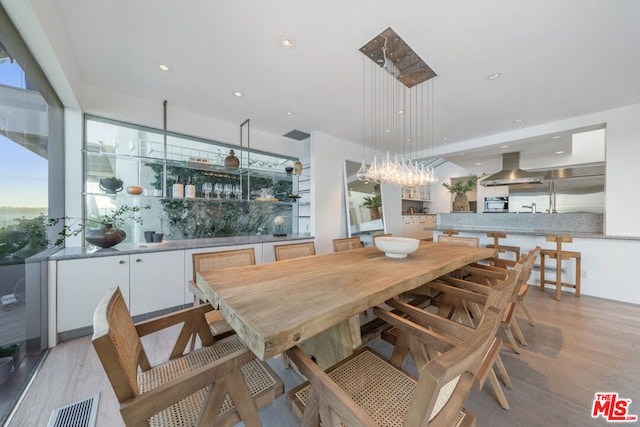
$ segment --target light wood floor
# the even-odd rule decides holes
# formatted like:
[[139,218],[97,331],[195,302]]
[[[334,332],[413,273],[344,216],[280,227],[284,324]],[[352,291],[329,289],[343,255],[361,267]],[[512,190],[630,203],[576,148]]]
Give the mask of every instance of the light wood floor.
[[[535,286],[527,295],[527,303],[536,321],[536,326],[529,326],[521,312],[517,312],[518,321],[529,343],[518,356],[506,347],[501,351],[513,384],[513,390],[504,389],[512,409],[506,411],[499,406],[488,383],[483,391],[473,390],[465,406],[478,416],[478,426],[590,426],[609,425],[601,418],[590,417],[595,392],[617,392],[621,398],[632,399],[629,412],[640,416],[640,306],[614,302],[585,296],[578,298],[566,292],[560,302],[554,300],[552,289],[542,293]],[[117,407],[117,402],[91,346],[89,336],[61,344],[51,351],[42,369],[9,426],[45,426],[54,408],[68,404],[101,392],[97,426],[118,426],[122,424]],[[285,398],[282,396],[259,413],[264,426],[294,426],[298,423],[286,407]],[[292,370],[283,370],[279,360],[271,360],[270,364],[283,379],[286,391],[301,381]],[[391,347],[377,338],[369,344],[384,354],[390,354]],[[166,337],[156,337],[154,344],[168,342]]]

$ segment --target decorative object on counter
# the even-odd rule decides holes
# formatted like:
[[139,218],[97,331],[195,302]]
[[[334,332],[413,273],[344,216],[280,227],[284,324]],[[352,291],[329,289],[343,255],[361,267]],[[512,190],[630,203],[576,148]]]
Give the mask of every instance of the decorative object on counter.
[[143,190],[142,187],[134,185],[135,186],[129,186],[126,188],[126,192],[131,195],[138,195],[142,194]]
[[294,202],[298,201],[296,200],[302,197],[301,196],[297,194],[290,193],[286,196],[293,202]]
[[103,178],[99,180],[99,188],[107,194],[115,194],[123,189],[123,181],[118,178],[114,176],[113,177]]
[[465,211],[470,211],[469,201],[466,193],[472,190],[475,186],[477,182],[484,174],[480,177],[476,175],[469,175],[466,179],[458,180],[451,184],[447,183],[442,184],[450,193],[455,194],[453,209],[454,212]]
[[143,223],[140,213],[142,209],[151,209],[150,204],[142,207],[123,205],[109,214],[93,218],[87,218],[84,222],[77,220],[70,222],[73,219],[68,217],[58,218],[49,218],[47,222],[47,226],[55,226],[62,220],[66,221],[58,235],[58,239],[54,242],[54,246],[60,246],[64,243],[64,239],[68,237],[76,236],[86,230],[90,226],[99,225],[98,229],[90,230],[86,231],[85,238],[88,242],[98,247],[107,248],[111,247],[123,241],[126,237],[126,233],[118,228],[126,222],[130,220],[139,224]]
[[285,236],[288,234],[285,232],[283,232],[283,228],[282,228],[285,223],[285,219],[284,217],[279,215],[274,218],[274,223],[276,227],[276,231],[272,234],[275,236]]
[[[361,53],[372,61],[363,60],[363,88],[371,87],[370,91],[364,91],[362,102],[362,146],[363,158],[361,166],[356,175],[359,180],[380,183],[388,183],[401,186],[411,186],[429,184],[438,181],[431,162],[420,162],[411,158],[415,153],[426,150],[433,145],[433,132],[425,132],[426,128],[433,129],[433,78],[437,75],[422,59],[417,56],[394,30],[390,26],[359,49]],[[372,157],[368,169],[365,160],[365,141],[374,141],[372,149]],[[385,151],[386,147],[393,147],[393,152]],[[365,62],[370,65],[368,74]],[[389,122],[388,117],[398,117]],[[404,102],[415,98],[415,102]],[[402,110],[398,111],[398,105],[402,105]]]
[[120,229],[114,228],[112,224],[103,224],[97,229],[88,230],[85,234],[85,238],[89,243],[102,248],[109,248],[122,242],[126,237],[126,232]]
[[153,236],[155,233],[155,231],[144,231],[144,235],[145,241],[146,242],[148,243],[153,242]]
[[301,175],[302,173],[303,168],[303,164],[299,161],[296,161],[294,165],[294,170],[296,175]]
[[293,167],[285,167],[285,171],[287,175],[292,175],[293,169]]
[[182,199],[184,196],[184,188],[182,183],[180,183],[180,177],[178,176],[175,183],[172,186],[172,198],[177,199]]
[[377,237],[374,241],[376,246],[380,251],[384,252],[387,257],[394,258],[406,258],[408,254],[417,250],[420,241],[418,239],[399,237]]
[[188,182],[184,189],[185,195],[184,193],[185,198],[190,199],[194,199],[196,196],[196,190],[195,185],[192,184],[192,180],[190,176]]
[[230,150],[230,151],[229,155],[225,158],[224,163],[225,167],[228,168],[238,168],[239,166],[239,160],[235,155],[234,150]]
[[154,243],[159,243],[163,242],[164,233],[154,233],[152,237],[153,244]]
[[376,195],[374,196],[369,196],[363,197],[364,202],[361,206],[370,209],[370,214],[371,220],[379,219],[381,217],[380,212],[380,208],[382,205],[381,195]]

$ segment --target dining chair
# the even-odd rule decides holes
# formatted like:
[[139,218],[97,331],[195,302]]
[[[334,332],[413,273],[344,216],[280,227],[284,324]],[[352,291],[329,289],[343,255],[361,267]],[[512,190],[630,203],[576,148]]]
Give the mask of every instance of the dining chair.
[[438,243],[442,243],[449,244],[466,246],[475,247],[479,247],[479,238],[475,237],[462,237],[454,236],[438,235]]
[[384,237],[392,237],[392,233],[385,233],[383,234],[378,234],[372,235],[372,241],[375,246],[375,241],[377,238]]
[[295,243],[291,244],[279,245],[274,246],[275,254],[276,261],[280,261],[290,259],[306,256],[316,255],[315,244],[312,240],[311,242]]
[[[288,350],[289,357],[298,365],[309,381],[287,393],[294,412],[301,420],[301,426],[316,426],[321,422],[323,426],[351,425],[356,426],[475,426],[476,418],[474,414],[463,408],[476,374],[495,334],[500,315],[499,309],[493,307],[488,309],[478,329],[474,330],[458,345],[450,346],[437,357],[420,367],[417,379],[404,370],[367,347],[330,368],[325,372],[297,347]],[[428,345],[437,342],[430,331],[407,320],[403,325],[418,342]]]
[[[397,313],[382,313],[375,309],[376,314],[391,325],[382,337],[395,346],[390,360],[402,367],[410,354],[418,367],[426,363],[443,351],[462,342],[477,325],[477,319],[481,319],[485,312],[473,312],[473,316],[468,315],[466,306],[462,304],[467,320],[460,316],[462,323],[450,319],[393,299],[386,302]],[[467,304],[484,304],[484,311],[489,307],[497,307],[500,311],[500,326],[522,271],[522,266],[518,265],[508,273],[504,281],[491,288],[471,282],[465,287],[453,287],[449,289],[447,284],[438,289],[448,292]],[[498,370],[505,386],[512,389],[512,384],[503,362],[499,354],[502,344],[501,338],[494,336],[490,346],[483,358],[482,364],[476,375],[475,384],[480,391],[488,378],[499,403],[505,409],[509,409],[509,404],[500,384],[494,368]],[[405,330],[407,319],[431,331],[440,342],[426,346],[417,342],[414,336]],[[471,318],[476,320],[475,325]]]
[[[194,306],[199,305],[207,301],[206,297],[196,283],[196,274],[224,268],[254,265],[256,264],[254,248],[241,249],[213,252],[197,253],[192,254],[193,272],[193,279],[188,284],[189,290],[194,296]],[[231,327],[223,318],[218,310],[212,310],[204,314],[214,336],[219,339],[235,333]],[[195,334],[191,344],[191,350],[193,350],[195,343]]]
[[[242,421],[247,425],[257,426],[261,425],[257,410],[271,402],[283,392],[283,383],[267,364],[258,360],[236,334],[220,340],[214,340],[203,314],[212,309],[210,305],[203,305],[171,313],[161,317],[134,324],[119,288],[112,288],[103,298],[94,312],[92,343],[119,402],[121,415],[127,426],[230,426]],[[178,324],[183,325],[168,361],[152,366],[140,338]],[[204,346],[194,351],[183,354],[192,331],[196,331]]]
[[[507,268],[512,268],[518,264],[522,264],[523,270],[519,279],[516,291],[513,296],[510,305],[506,311],[503,323],[503,328],[515,352],[519,354],[519,349],[511,332],[511,328],[522,345],[526,346],[527,342],[515,318],[515,308],[519,305],[523,310],[530,324],[535,324],[528,310],[524,299],[529,289],[528,281],[533,270],[536,259],[540,256],[541,250],[540,246],[536,246],[526,254],[521,255],[519,261],[515,262],[510,260],[494,259],[493,265],[473,264],[462,269],[475,269],[480,269],[480,271],[499,273],[497,272],[505,272]],[[467,276],[467,280],[477,280],[478,275]]]
[[349,238],[345,238],[333,239],[333,244],[334,252],[338,252],[342,251],[362,248],[363,244],[360,237],[353,237]]

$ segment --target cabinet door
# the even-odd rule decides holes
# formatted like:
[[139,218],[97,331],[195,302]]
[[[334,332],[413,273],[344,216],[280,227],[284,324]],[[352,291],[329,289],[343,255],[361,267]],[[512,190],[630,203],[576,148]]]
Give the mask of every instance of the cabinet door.
[[130,311],[132,316],[151,312],[185,304],[184,284],[184,251],[168,251],[164,252],[135,254],[130,256]]
[[99,302],[109,289],[119,286],[127,304],[129,304],[129,256],[121,256],[96,257],[73,260],[65,260],[57,262],[57,333],[91,326],[93,321],[93,314]]

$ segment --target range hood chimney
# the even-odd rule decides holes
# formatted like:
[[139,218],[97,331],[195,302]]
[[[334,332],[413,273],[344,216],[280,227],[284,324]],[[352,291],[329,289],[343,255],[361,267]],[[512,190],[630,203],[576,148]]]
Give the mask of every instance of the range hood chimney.
[[544,175],[541,173],[535,173],[526,171],[519,168],[520,156],[520,152],[504,153],[503,156],[503,168],[501,171],[479,181],[479,184],[483,186],[493,186],[519,184],[539,184],[544,182]]

